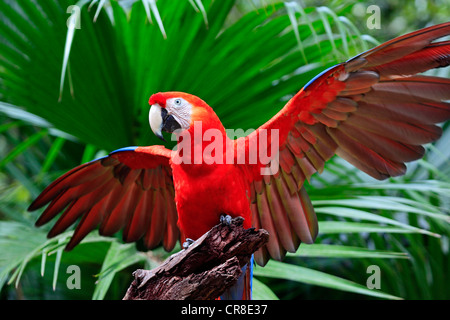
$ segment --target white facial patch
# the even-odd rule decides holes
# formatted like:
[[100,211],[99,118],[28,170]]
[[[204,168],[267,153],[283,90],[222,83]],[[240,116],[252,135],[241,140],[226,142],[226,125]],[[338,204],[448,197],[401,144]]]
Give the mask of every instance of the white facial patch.
[[185,130],[189,128],[191,120],[192,105],[187,101],[181,98],[170,98],[172,99],[167,99],[166,104],[166,109],[170,115],[172,115],[175,119],[180,125],[183,130]]

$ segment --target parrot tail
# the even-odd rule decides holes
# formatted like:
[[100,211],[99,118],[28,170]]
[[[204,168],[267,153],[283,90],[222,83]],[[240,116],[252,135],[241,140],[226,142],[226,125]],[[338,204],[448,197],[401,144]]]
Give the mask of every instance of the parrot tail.
[[242,273],[235,284],[220,296],[220,300],[252,300],[252,285],[253,273],[254,259],[252,254],[249,263],[242,267]]

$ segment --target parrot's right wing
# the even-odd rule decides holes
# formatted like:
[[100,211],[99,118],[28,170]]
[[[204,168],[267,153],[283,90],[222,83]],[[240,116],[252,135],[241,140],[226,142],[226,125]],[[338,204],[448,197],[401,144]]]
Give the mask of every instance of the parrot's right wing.
[[[396,38],[326,70],[313,79],[287,103],[285,107],[271,119],[252,134],[235,141],[237,157],[247,156],[262,150],[252,150],[251,146],[264,146],[270,150],[273,143],[278,142],[279,159],[273,158],[267,168],[273,171],[261,175],[261,163],[242,166],[254,189],[251,195],[254,226],[268,230],[271,236],[268,244],[255,255],[255,260],[260,264],[264,264],[270,256],[280,260],[287,251],[295,251],[300,242],[313,243],[318,231],[317,218],[302,184],[316,172],[321,172],[326,161],[336,154],[373,177],[379,179],[402,175],[406,170],[405,162],[421,158],[425,152],[422,145],[434,141],[440,137],[442,129],[434,124],[450,119],[450,104],[444,100],[450,100],[450,79],[436,77],[416,75],[427,70],[450,65],[450,41],[431,42],[436,39],[450,34],[450,22],[427,28]],[[241,155],[239,150],[244,150],[247,155]],[[278,141],[274,137],[276,129]]]
[[148,147],[130,147],[117,150],[102,158],[81,165],[71,170],[56,180],[43,191],[29,207],[30,211],[36,210],[50,203],[36,222],[36,226],[41,226],[55,217],[59,212],[64,211],[47,236],[52,237],[64,231],[79,218],[81,219],[66,249],[70,250],[80,242],[87,234],[98,226],[101,235],[111,236],[124,227],[123,236],[125,241],[132,242],[144,237],[145,247],[152,248],[162,243],[166,251],[171,251],[180,237],[180,233],[177,224],[178,218],[174,198],[174,189],[171,169],[169,163],[171,151],[162,146],[152,146]]

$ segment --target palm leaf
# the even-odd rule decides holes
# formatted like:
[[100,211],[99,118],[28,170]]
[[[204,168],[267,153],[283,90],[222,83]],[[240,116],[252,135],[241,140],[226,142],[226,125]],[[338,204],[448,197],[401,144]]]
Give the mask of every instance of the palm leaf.
[[364,286],[345,279],[315,270],[294,265],[286,263],[282,263],[275,261],[271,261],[263,268],[255,268],[254,275],[272,278],[279,278],[314,285],[361,294],[387,299],[393,299],[397,300],[401,298],[385,293],[379,290],[371,290]]
[[392,258],[407,259],[408,257],[406,253],[402,252],[380,251],[378,250],[371,250],[367,248],[347,246],[338,245],[316,244],[306,246],[302,246],[297,252],[292,254],[288,252],[288,256],[297,257],[312,257],[341,258]]
[[[77,3],[81,9],[80,29],[69,28],[65,38],[57,31],[65,28],[66,21],[60,17],[54,21],[59,27],[49,28],[45,16],[55,11],[62,12],[70,5],[69,1],[38,1],[38,9],[33,2],[21,1],[21,8],[30,15],[19,16],[9,6],[9,2],[2,3],[2,16],[18,19],[14,25],[0,24],[0,28],[5,31],[7,48],[23,52],[19,58],[12,54],[7,59],[27,77],[13,78],[10,68],[2,72],[3,84],[0,90],[10,104],[24,106],[26,110],[47,120],[57,128],[96,146],[108,150],[133,144],[151,144],[156,142],[148,130],[146,111],[148,107],[146,102],[151,93],[169,90],[187,91],[202,97],[214,107],[226,126],[247,128],[259,126],[282,106],[281,96],[298,91],[311,75],[322,69],[320,64],[306,74],[291,74],[306,61],[301,55],[307,54],[309,63],[319,62],[339,45],[346,42],[346,37],[335,38],[330,32],[332,23],[339,23],[339,19],[312,18],[309,25],[297,24],[294,32],[307,41],[311,36],[311,25],[325,36],[320,42],[321,54],[317,54],[317,41],[303,47],[303,54],[298,51],[296,38],[292,33],[291,20],[285,15],[275,16],[283,7],[278,5],[265,11],[252,11],[224,30],[223,26],[234,1],[228,0],[219,2],[204,1],[201,14],[195,12],[188,1],[171,2],[161,0],[156,11],[152,1],[136,2],[128,13],[114,1],[110,3],[111,17],[104,13],[105,1],[99,2],[94,17],[98,17],[95,24],[84,0]],[[243,104],[250,111],[258,107],[264,117],[253,117],[244,121],[247,112],[239,113]],[[145,23],[148,15],[147,7],[163,25],[167,39],[161,34],[161,25]],[[64,88],[65,70],[70,65],[73,95]],[[48,32],[46,42],[30,28],[31,23]],[[26,42],[13,31],[19,31],[30,40]],[[58,102],[58,83],[63,94]],[[182,29],[181,20],[190,26]],[[245,86],[247,95],[239,94]],[[211,18],[205,26],[205,15]],[[41,54],[49,53],[44,60]],[[274,81],[279,81],[275,90]],[[265,92],[263,100],[260,92]]]

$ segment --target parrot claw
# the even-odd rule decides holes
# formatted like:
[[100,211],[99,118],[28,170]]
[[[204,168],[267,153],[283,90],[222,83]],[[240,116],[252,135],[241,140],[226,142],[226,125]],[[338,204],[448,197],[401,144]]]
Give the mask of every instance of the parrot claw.
[[194,243],[194,240],[190,238],[186,238],[186,240],[182,245],[183,249],[186,249]]
[[225,215],[225,214],[220,216],[220,222],[223,224],[230,225],[232,220],[232,217],[229,215]]

